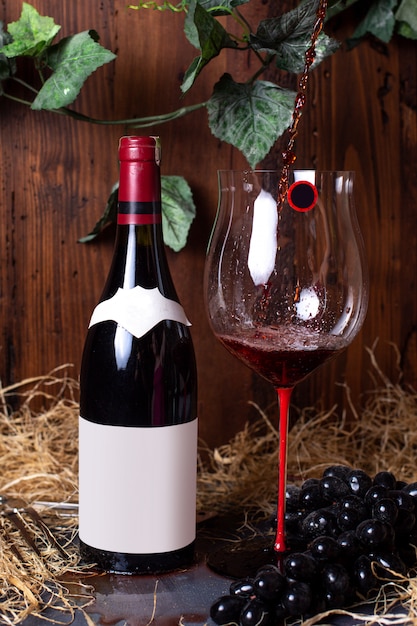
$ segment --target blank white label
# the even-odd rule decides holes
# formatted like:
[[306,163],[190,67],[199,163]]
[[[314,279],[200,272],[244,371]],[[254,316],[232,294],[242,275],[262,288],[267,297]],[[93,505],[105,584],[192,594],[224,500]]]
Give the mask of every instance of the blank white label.
[[138,339],[143,336],[156,325],[163,320],[174,320],[189,326],[191,325],[181,305],[176,301],[166,298],[159,292],[158,288],[148,289],[138,286],[131,289],[119,288],[113,297],[99,303],[94,310],[90,322],[89,327],[104,321],[113,320]]
[[136,554],[150,554],[171,551],[185,547],[194,541],[196,532],[197,419],[184,424],[152,428],[110,426],[95,424],[80,417],[79,424],[79,533],[81,540],[92,547],[104,550]]

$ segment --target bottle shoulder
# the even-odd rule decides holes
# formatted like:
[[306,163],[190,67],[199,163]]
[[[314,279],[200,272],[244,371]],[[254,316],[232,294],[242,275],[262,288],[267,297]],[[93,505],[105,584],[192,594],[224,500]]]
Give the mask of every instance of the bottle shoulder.
[[137,338],[113,321],[101,322],[91,327],[88,332],[83,354],[80,376],[80,409],[82,417],[98,423],[131,426],[162,426],[183,423],[196,418],[197,381],[196,361],[189,327],[173,320],[165,320],[160,322],[141,338]]

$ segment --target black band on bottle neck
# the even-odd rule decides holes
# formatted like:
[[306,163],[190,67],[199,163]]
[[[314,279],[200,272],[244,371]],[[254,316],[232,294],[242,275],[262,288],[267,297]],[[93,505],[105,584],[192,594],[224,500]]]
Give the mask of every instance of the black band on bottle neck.
[[117,223],[122,225],[133,224],[140,225],[161,223],[162,219],[161,208],[161,202],[119,202],[118,209]]

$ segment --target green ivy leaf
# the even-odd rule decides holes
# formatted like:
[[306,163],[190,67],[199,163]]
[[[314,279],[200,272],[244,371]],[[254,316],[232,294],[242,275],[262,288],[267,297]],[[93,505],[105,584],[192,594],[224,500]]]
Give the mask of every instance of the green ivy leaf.
[[402,0],[395,15],[397,22],[397,29],[398,33],[405,37],[413,39],[417,39],[417,7],[416,0]]
[[295,92],[281,88],[273,83],[265,81],[257,81],[252,84],[236,83],[229,74],[224,74],[214,88],[213,94],[207,104],[210,128],[214,136],[235,146],[244,154],[251,167],[255,167],[266,155],[279,136],[283,134],[290,124],[294,105]]
[[184,30],[188,40],[196,47],[201,50],[201,55],[195,58],[185,73],[181,89],[185,93],[190,89],[200,72],[209,61],[218,55],[223,48],[234,48],[238,45],[231,39],[227,32],[219,22],[195,0],[191,0],[185,21]]
[[56,45],[51,47],[47,54],[46,63],[54,72],[44,84],[31,106],[36,110],[45,109],[49,110],[56,109],[66,106],[74,101],[78,95],[86,79],[99,67],[115,59],[117,56],[97,43],[98,37],[96,31],[85,31],[63,39]]
[[[291,43],[287,42],[278,49],[276,55],[276,64],[278,68],[294,73],[301,73],[305,65],[305,53],[311,44],[310,36],[298,39],[294,39]],[[340,47],[340,43],[329,37],[325,33],[321,33],[317,40],[315,48],[315,59],[311,67],[313,69],[317,66],[328,56],[332,55]]]
[[196,209],[193,199],[191,190],[187,182],[183,177],[177,176],[161,176],[162,206],[162,222],[164,242],[175,251],[181,250],[185,245],[187,240],[189,229],[196,213]]
[[[164,242],[175,251],[181,250],[185,245],[187,240],[189,229],[196,213],[196,209],[194,204],[191,190],[187,182],[183,177],[177,176],[161,176],[161,183],[162,209],[162,223]],[[112,188],[103,214],[97,222],[92,230],[85,236],[79,239],[79,243],[87,243],[93,240],[109,225],[116,222],[117,216],[118,192],[118,182]]]
[[251,37],[251,43],[258,49],[268,50],[272,53],[276,52],[279,47],[286,43],[291,46],[292,42],[305,37],[310,36],[316,20],[316,15],[318,4],[318,0],[311,0],[276,18],[270,18],[260,21],[256,34]]
[[8,31],[14,40],[11,43],[4,46],[1,52],[9,58],[20,56],[30,56],[35,57],[40,55],[49,45],[59,31],[61,27],[55,24],[54,20],[49,17],[39,15],[35,8],[24,2],[22,6],[22,11],[19,20],[8,25]]
[[396,5],[398,0],[375,0],[371,5],[366,15],[353,34],[349,41],[350,46],[354,45],[368,33],[373,35],[382,41],[388,43],[393,35],[395,23],[395,18],[393,10]]
[[[251,36],[250,42],[254,49],[260,51],[275,55],[277,66],[281,69],[298,74],[303,71],[305,63],[305,53],[311,44],[311,34],[316,20],[317,0],[303,4],[277,18],[272,18],[261,21],[258,27],[256,34]],[[337,41],[329,37],[325,33],[321,33],[316,44],[316,55],[313,67],[317,66],[324,58],[334,53],[340,45]]]
[[1,82],[1,81],[5,80],[16,73],[16,62],[14,58],[8,59],[1,49],[11,41],[11,36],[3,30],[3,22],[0,21],[0,96],[3,92]]

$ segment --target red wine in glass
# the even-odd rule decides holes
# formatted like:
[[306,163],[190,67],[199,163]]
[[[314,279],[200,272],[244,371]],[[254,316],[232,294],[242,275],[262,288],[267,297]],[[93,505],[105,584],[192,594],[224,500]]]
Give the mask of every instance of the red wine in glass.
[[276,329],[267,327],[260,330],[243,331],[241,334],[225,335],[216,336],[230,352],[272,384],[277,388],[292,388],[306,377],[314,370],[325,362],[338,354],[341,350],[337,345],[336,341],[332,342],[330,337],[327,345],[309,348],[305,345],[291,345],[291,341],[285,336],[285,327]]

